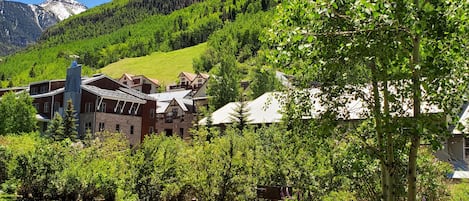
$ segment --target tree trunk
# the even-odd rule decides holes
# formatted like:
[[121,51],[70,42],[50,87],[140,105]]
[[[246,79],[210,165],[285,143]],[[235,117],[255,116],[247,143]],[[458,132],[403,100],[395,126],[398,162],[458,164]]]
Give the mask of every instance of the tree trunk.
[[378,145],[377,144],[379,153],[377,153],[379,157],[381,170],[381,181],[382,195],[382,199],[386,201],[390,201],[391,188],[389,185],[389,179],[390,177],[386,159],[386,152],[384,140],[384,135],[383,126],[380,97],[378,81],[378,72],[376,68],[376,64],[374,62],[369,65],[371,69],[372,73],[372,79],[373,101],[373,112],[376,126],[376,130]]
[[[413,39],[413,47],[411,64],[412,76],[412,85],[413,107],[413,122],[415,122],[411,131],[411,138],[410,136],[411,144],[409,153],[408,170],[407,174],[408,184],[408,201],[416,201],[417,194],[416,187],[416,182],[417,177],[416,173],[417,159],[418,149],[420,145],[420,112],[421,99],[420,80],[420,69],[418,66],[420,63],[420,50],[419,52],[420,44],[420,36],[415,36]],[[416,1],[416,6],[418,6],[418,1]]]

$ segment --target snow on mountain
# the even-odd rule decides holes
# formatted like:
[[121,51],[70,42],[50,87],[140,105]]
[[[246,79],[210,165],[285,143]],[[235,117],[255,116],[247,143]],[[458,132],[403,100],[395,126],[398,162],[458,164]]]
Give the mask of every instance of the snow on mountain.
[[78,14],[87,10],[87,7],[80,3],[74,0],[48,0],[43,3],[38,6],[40,6],[49,11],[55,14],[59,19],[59,20],[63,20],[73,15],[74,15]]

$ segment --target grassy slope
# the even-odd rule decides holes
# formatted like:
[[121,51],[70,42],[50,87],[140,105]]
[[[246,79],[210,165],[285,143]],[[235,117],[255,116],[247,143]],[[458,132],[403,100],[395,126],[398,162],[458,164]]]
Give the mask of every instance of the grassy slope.
[[128,73],[136,75],[142,74],[150,78],[158,79],[160,83],[167,84],[175,82],[179,73],[183,71],[189,72],[193,72],[192,63],[193,58],[198,57],[206,50],[207,46],[206,42],[201,44],[187,48],[170,52],[157,52],[147,56],[135,58],[127,58],[109,65],[101,69],[101,72],[114,78],[118,78],[124,73]]

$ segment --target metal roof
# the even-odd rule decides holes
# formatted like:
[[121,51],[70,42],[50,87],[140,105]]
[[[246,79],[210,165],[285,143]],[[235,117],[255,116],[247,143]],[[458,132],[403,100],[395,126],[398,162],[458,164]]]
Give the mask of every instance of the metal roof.
[[96,95],[107,99],[114,100],[130,102],[144,104],[146,103],[146,101],[136,97],[130,95],[121,91],[116,91],[98,88],[99,87],[88,85],[82,85],[81,88],[87,91]]
[[[280,122],[282,117],[283,101],[290,94],[285,92],[268,92],[247,104],[247,108],[249,112],[248,118],[251,124],[276,123]],[[362,99],[357,99],[355,94],[346,94],[335,98],[336,100],[346,103],[342,106],[335,106],[338,112],[337,119],[352,120],[358,120],[367,118],[367,114],[370,112],[367,103]],[[302,115],[304,119],[318,118],[320,114],[326,111],[327,109],[325,105],[321,104],[321,97],[325,95],[319,88],[313,88],[308,90],[298,91],[296,92],[305,93],[304,97],[310,97],[310,111]],[[212,113],[212,121],[214,125],[221,124],[232,123],[231,117],[238,103],[234,102],[235,103],[229,103],[218,110]],[[409,117],[413,116],[412,103],[411,99],[402,101],[402,113],[393,112],[390,114],[394,116]],[[443,111],[435,105],[431,105],[423,101],[421,111],[424,113],[438,113]],[[371,98],[371,86],[367,85],[367,86],[362,87],[361,91],[367,100]],[[206,118],[199,121],[199,124],[204,125],[206,122]],[[390,93],[396,93],[390,86]],[[467,114],[466,119],[469,114]]]
[[133,96],[137,97],[141,99],[150,100],[156,100],[155,98],[141,92],[130,88],[126,88],[122,87],[120,88],[119,89],[119,90],[129,94]]
[[192,90],[180,90],[178,91],[173,91],[160,93],[150,94],[148,95],[150,96],[157,99],[159,101],[170,101],[175,98],[178,99],[182,99],[187,97],[191,95]]

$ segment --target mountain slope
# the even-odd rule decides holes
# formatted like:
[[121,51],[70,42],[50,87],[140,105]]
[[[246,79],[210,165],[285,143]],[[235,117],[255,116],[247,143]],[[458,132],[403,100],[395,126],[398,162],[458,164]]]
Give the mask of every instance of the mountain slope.
[[[261,13],[275,6],[279,0],[238,0],[234,1],[218,0],[205,0],[201,2],[194,0],[115,0],[110,3],[90,9],[86,12],[71,17],[50,28],[39,43],[19,53],[0,59],[0,78],[4,78],[3,87],[9,77],[15,85],[27,84],[32,81],[61,78],[65,77],[65,69],[70,63],[70,55],[79,55],[78,63],[84,64],[85,73],[91,74],[95,70],[125,58],[145,56],[153,52],[166,52],[196,45],[207,41],[211,34],[227,25],[237,21],[238,16],[249,16],[256,13]],[[258,38],[255,32],[244,32],[239,38]]]
[[48,0],[39,6],[10,1],[0,1],[0,45],[4,48],[0,48],[0,55],[7,55],[24,48],[36,42],[44,31],[58,22],[72,15],[80,13],[86,10],[86,7],[79,3],[73,0]]
[[0,1],[0,45],[6,48],[0,48],[0,55],[4,55],[15,51],[35,42],[40,36],[45,29],[57,23],[58,21],[57,17],[52,13],[39,6],[7,1]]
[[193,60],[201,55],[207,48],[206,42],[198,45],[170,52],[156,52],[143,57],[131,58],[124,59],[109,65],[99,70],[112,77],[116,78],[120,77],[124,73],[129,73],[137,75],[143,74],[149,77],[158,79],[160,83],[169,84],[175,81],[179,73],[183,71],[188,72],[193,72],[192,64]]

